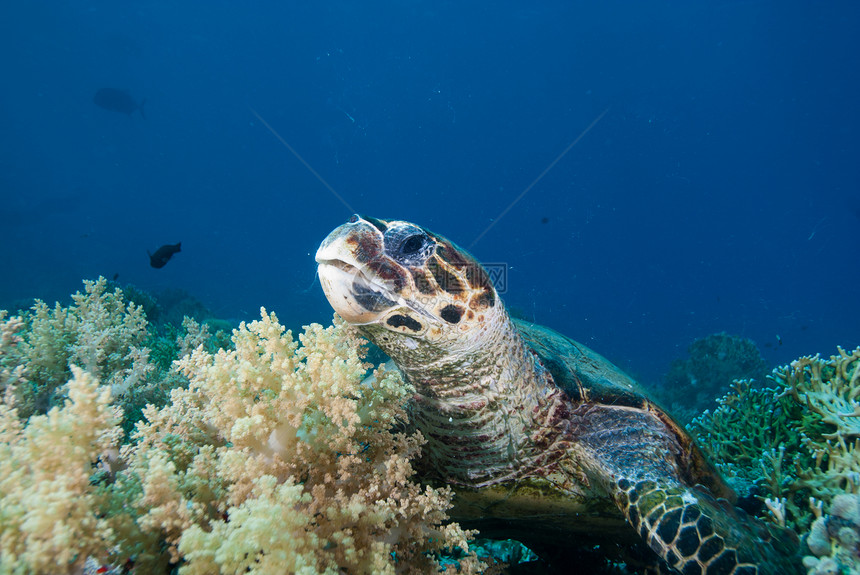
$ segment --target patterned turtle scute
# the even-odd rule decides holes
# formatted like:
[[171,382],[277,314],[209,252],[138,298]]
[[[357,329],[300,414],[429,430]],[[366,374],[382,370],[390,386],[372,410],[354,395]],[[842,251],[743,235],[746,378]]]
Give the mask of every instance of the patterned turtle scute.
[[662,543],[669,545],[674,545],[683,557],[689,557],[695,553],[700,546],[700,540],[696,528],[693,526],[686,526],[681,529],[677,539],[677,541],[673,540],[666,540]]
[[[723,535],[718,534],[713,521],[709,514],[718,512],[722,507],[704,493],[696,493],[681,486],[663,486],[652,480],[645,480],[634,483],[624,480],[618,483],[619,488],[629,487],[618,499],[630,523],[639,530],[641,536],[672,568],[683,574],[696,573],[703,575],[761,575],[793,572],[781,570],[777,565],[772,571],[760,568],[763,563],[757,555],[758,549],[754,541],[741,538],[731,544],[726,541],[732,534],[726,529]],[[646,518],[640,525],[640,516]]]
[[681,524],[681,519],[682,509],[675,509],[665,514],[665,515],[661,520],[658,528],[657,529],[657,534],[661,540],[670,542],[674,540],[677,534]]
[[723,541],[718,538],[711,538],[702,544],[699,554],[701,560],[706,562],[710,560],[723,550],[724,546]]
[[709,537],[714,532],[711,520],[707,516],[703,516],[698,519],[696,524],[698,533],[701,538]]
[[683,575],[701,575],[702,573],[701,566],[697,563],[689,562],[684,568],[682,572]]

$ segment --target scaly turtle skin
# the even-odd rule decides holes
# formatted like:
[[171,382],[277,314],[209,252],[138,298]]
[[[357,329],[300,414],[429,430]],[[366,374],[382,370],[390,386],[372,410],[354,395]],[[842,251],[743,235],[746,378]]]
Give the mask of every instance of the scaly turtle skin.
[[427,439],[421,468],[422,480],[449,484],[458,490],[452,517],[491,536],[515,538],[537,550],[564,549],[574,541],[609,540],[624,543],[630,540],[624,521],[673,569],[684,574],[731,575],[789,574],[799,572],[790,537],[734,510],[735,496],[679,424],[651,401],[629,377],[594,351],[549,329],[510,319],[488,276],[472,256],[443,237],[410,223],[354,216],[325,239],[316,254],[321,284],[335,311],[388,354],[416,390],[411,410],[414,424]]

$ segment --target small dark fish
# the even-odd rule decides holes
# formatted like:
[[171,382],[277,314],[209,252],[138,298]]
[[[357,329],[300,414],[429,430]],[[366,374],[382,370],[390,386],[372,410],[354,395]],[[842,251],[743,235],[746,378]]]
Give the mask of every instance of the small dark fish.
[[128,90],[122,90],[111,88],[102,88],[97,91],[93,99],[94,103],[101,108],[130,115],[139,110],[142,117],[146,120],[143,107],[146,101],[145,98],[138,104],[132,97]]
[[544,224],[545,224],[549,223],[550,219],[549,217],[542,217],[541,219],[541,223]]
[[181,242],[171,246],[170,244],[164,245],[157,249],[155,253],[147,252],[150,258],[150,263],[153,268],[162,268],[171,258],[174,254],[181,251]]

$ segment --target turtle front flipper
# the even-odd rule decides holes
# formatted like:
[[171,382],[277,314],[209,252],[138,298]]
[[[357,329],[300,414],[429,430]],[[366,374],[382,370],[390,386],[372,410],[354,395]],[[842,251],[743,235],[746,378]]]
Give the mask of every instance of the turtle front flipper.
[[601,482],[631,525],[647,544],[672,568],[683,574],[708,575],[791,575],[802,572],[795,554],[798,546],[796,537],[792,538],[787,531],[768,526],[736,509],[726,498],[735,496],[688,437],[677,430],[677,423],[645,401],[638,410],[622,405],[582,405],[573,411],[571,420],[575,427],[575,437],[588,454],[592,479]]
[[797,543],[776,528],[770,528],[755,519],[741,515],[726,500],[716,500],[702,487],[687,487],[681,484],[668,484],[650,480],[635,481],[622,479],[617,482],[617,503],[630,523],[648,545],[671,567],[684,574],[717,575],[787,575],[800,572],[800,565],[792,558]]

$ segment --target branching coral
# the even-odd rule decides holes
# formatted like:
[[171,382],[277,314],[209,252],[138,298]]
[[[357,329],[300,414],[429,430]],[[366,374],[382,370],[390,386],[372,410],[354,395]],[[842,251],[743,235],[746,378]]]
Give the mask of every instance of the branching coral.
[[838,354],[826,361],[818,356],[800,358],[790,365],[774,370],[772,377],[777,387],[757,390],[737,381],[731,393],[720,400],[720,407],[712,413],[706,413],[691,424],[691,430],[706,450],[718,461],[723,461],[722,467],[730,479],[744,479],[735,486],[743,488],[743,483],[756,483],[761,497],[771,499],[771,507],[777,503],[789,525],[799,530],[806,529],[814,516],[807,503],[811,496],[827,504],[843,493],[860,494],[860,425],[857,418],[860,413],[857,400],[860,395],[860,347],[851,354],[840,348]]
[[860,348],[850,354],[838,347],[839,354],[826,361],[817,356],[800,358],[787,367],[776,371],[776,377],[797,402],[806,406],[810,412],[817,415],[822,423],[833,426],[833,432],[821,434],[828,439],[841,439],[845,441],[855,437],[860,437],[860,371]]
[[803,433],[802,441],[805,448],[814,458],[814,463],[804,468],[797,468],[797,479],[809,489],[812,496],[827,503],[840,493],[860,494],[860,422],[857,418],[860,413],[860,405],[857,401],[860,396],[860,348],[849,353],[839,347],[838,354],[825,361],[818,356],[801,358],[786,367],[774,371],[774,376],[796,403],[804,407],[803,415],[798,424]]
[[[792,471],[801,446],[801,436],[793,421],[793,416],[797,410],[790,398],[782,396],[779,388],[754,388],[748,380],[739,380],[732,383],[728,394],[718,400],[718,406],[713,412],[707,411],[692,421],[688,428],[706,450],[722,473],[739,493],[744,494],[762,489],[764,496],[780,499],[786,498],[793,482]],[[789,508],[793,509],[794,502],[788,502]],[[809,463],[808,455],[803,463]]]

